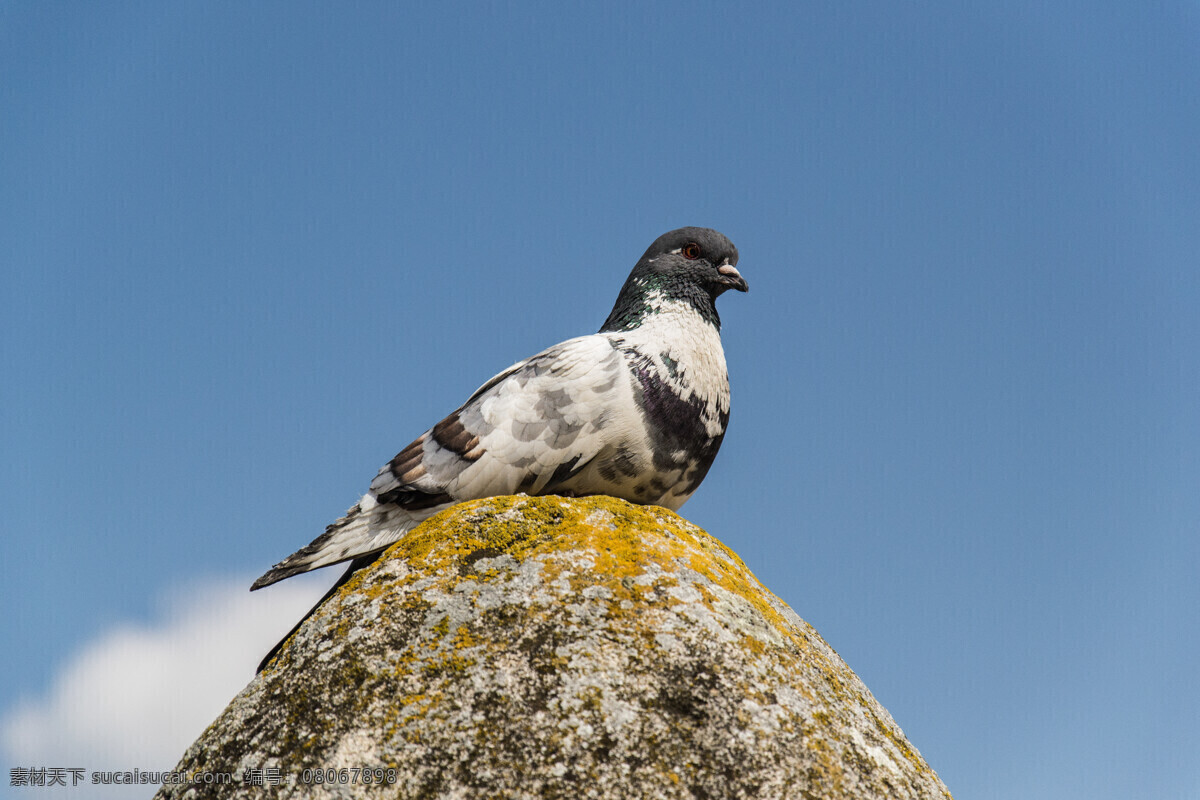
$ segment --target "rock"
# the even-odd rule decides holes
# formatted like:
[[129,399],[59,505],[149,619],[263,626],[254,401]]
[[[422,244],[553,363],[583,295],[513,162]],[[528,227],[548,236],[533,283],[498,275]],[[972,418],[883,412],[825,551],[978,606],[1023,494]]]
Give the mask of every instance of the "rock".
[[757,581],[738,557],[710,535],[667,510],[605,498],[518,497],[489,498],[456,506],[423,523],[370,568],[362,570],[319,610],[183,756],[177,771],[224,772],[244,777],[230,785],[165,785],[157,797],[620,798],[949,798],[946,788],[859,679],[809,625]]

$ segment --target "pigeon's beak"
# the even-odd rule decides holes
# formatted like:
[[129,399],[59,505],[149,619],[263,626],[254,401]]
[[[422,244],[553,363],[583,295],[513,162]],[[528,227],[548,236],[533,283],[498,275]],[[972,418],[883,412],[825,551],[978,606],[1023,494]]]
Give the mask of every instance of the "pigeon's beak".
[[717,271],[722,276],[721,283],[728,288],[732,288],[742,292],[748,292],[748,284],[738,271],[733,265],[726,263],[718,267]]

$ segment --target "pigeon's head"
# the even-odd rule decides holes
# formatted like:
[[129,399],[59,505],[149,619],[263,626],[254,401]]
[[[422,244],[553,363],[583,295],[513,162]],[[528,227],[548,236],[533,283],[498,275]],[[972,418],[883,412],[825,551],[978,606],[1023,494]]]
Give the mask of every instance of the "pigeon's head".
[[666,233],[654,241],[634,267],[602,331],[629,329],[639,327],[648,315],[663,309],[669,303],[685,303],[719,328],[714,302],[717,297],[728,289],[748,292],[748,284],[736,268],[739,252],[729,239],[716,230],[697,227],[684,227]]
[[662,276],[670,280],[693,283],[703,289],[714,299],[726,290],[731,288],[744,292],[748,290],[748,285],[736,268],[738,251],[731,241],[718,231],[708,228],[686,227],[671,231],[659,237],[647,250],[634,269],[634,276],[640,271],[647,276]]

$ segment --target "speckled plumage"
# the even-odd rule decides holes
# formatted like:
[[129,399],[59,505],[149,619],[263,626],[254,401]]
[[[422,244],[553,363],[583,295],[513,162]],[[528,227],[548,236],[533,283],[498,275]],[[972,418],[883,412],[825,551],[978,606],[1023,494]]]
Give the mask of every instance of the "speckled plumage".
[[514,494],[579,496],[602,494],[678,510],[697,488],[714,460],[729,419],[729,387],[715,299],[728,288],[746,291],[746,283],[736,269],[737,249],[721,234],[708,228],[682,228],[660,236],[635,265],[601,331],[560,343],[505,370],[481,386],[461,407],[416,439],[380,470],[363,499],[314,541],[275,566],[252,585],[255,590],[302,572],[354,558],[347,576],[429,516],[454,503],[477,498]]

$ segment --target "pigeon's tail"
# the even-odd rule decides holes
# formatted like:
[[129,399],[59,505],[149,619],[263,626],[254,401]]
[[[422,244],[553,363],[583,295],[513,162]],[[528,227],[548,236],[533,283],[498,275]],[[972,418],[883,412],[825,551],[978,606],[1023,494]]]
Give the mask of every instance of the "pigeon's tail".
[[369,493],[343,517],[327,527],[324,533],[307,545],[277,564],[252,584],[251,591],[263,588],[284,579],[302,573],[380,551],[399,539],[417,520],[403,508],[393,505],[381,505]]
[[260,662],[256,670],[256,674],[262,672],[277,656],[286,643],[300,628],[305,622],[359,570],[373,563],[381,556],[383,551],[379,551],[372,554],[356,558],[352,561],[345,573],[338,580],[306,614],[293,626],[291,630],[278,641],[264,657]]

